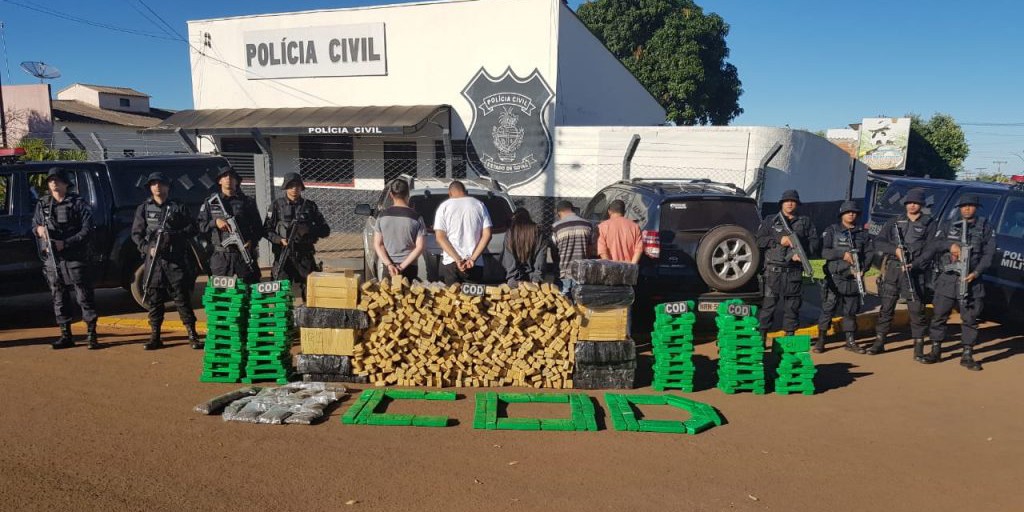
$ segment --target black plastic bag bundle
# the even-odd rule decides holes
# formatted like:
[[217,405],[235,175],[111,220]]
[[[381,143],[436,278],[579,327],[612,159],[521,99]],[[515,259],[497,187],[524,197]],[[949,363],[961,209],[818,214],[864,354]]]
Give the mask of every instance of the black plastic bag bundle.
[[569,263],[568,270],[568,276],[580,284],[612,286],[627,285],[633,286],[637,283],[639,267],[635,264],[605,260],[577,260]]
[[315,328],[365,329],[369,327],[369,319],[365,312],[357,309],[340,309],[299,306],[294,309],[295,324],[299,327]]
[[295,360],[296,372],[304,374],[322,374],[345,375],[352,375],[351,357],[349,356],[314,354],[300,354],[295,356]]
[[636,346],[633,340],[606,342],[577,341],[575,345],[575,364],[579,366],[618,363],[635,361],[636,355]]
[[636,360],[618,363],[590,365],[577,363],[574,368],[573,379],[573,389],[629,389],[634,388],[636,367]]
[[574,287],[572,293],[573,299],[576,304],[582,305],[592,309],[608,309],[631,306],[635,299],[634,287],[627,285],[612,286],[596,285],[580,285]]

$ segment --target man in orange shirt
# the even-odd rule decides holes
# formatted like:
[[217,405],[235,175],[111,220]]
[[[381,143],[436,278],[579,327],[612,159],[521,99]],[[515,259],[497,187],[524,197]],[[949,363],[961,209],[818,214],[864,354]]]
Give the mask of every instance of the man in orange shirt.
[[608,210],[609,218],[598,225],[598,255],[602,259],[638,264],[643,253],[643,249],[640,229],[635,222],[624,217],[625,205],[622,200],[614,200],[609,205]]

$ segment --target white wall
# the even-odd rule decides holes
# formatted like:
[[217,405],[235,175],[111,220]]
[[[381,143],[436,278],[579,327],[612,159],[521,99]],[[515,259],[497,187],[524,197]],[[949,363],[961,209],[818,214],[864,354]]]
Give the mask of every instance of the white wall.
[[98,91],[83,86],[79,84],[74,84],[57,93],[57,99],[62,100],[76,100],[90,105],[97,106],[99,105],[99,95]]
[[[620,179],[624,152],[633,134],[640,134],[641,141],[632,163],[632,177],[669,177],[698,179],[705,178],[734,184],[745,189],[755,178],[755,171],[765,153],[778,141],[784,146],[766,170],[762,201],[774,203],[785,189],[797,188],[805,202],[824,202],[844,199],[849,181],[850,156],[826,140],[809,132],[769,127],[642,127],[561,127],[556,132],[555,173],[552,195],[574,197],[589,197],[603,187]],[[867,169],[858,164],[854,186],[854,197],[863,197]]]
[[[110,110],[128,112],[149,113],[150,109],[149,102],[149,98],[136,96],[127,96],[105,93],[99,93],[99,107],[103,109]],[[124,107],[120,105],[120,99],[129,99],[129,107]]]

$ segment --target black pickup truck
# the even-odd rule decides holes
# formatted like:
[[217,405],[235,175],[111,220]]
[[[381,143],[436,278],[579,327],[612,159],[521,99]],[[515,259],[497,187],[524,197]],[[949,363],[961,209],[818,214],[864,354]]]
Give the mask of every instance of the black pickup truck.
[[[0,294],[7,295],[44,290],[46,286],[36,240],[31,233],[33,212],[40,194],[46,194],[46,172],[50,167],[59,166],[67,172],[72,183],[72,190],[84,198],[92,207],[95,229],[92,244],[95,283],[97,288],[121,287],[132,292],[138,302],[142,271],[141,256],[130,235],[134,212],[137,206],[150,195],[144,181],[149,174],[156,171],[162,172],[172,181],[171,196],[186,203],[194,215],[210,192],[218,169],[229,164],[223,157],[204,155],[182,155],[178,156],[144,157],[91,161],[30,162],[0,165],[0,284]],[[197,254],[197,264],[206,272],[205,246],[199,241],[193,244]]]

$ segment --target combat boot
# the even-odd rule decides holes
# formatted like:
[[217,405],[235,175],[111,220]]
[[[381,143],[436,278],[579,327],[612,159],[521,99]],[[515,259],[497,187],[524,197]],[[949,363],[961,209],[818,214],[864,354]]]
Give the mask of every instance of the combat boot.
[[91,322],[87,323],[87,335],[88,349],[93,350],[100,349],[102,345],[98,342],[97,331],[96,333],[97,324],[96,320]]
[[914,346],[913,350],[914,354],[913,356],[915,361],[923,363],[925,359],[924,354],[924,338],[916,338],[912,341],[914,342]]
[[974,371],[982,371],[982,365],[973,359],[973,346],[964,346],[960,364],[969,370]]
[[202,350],[204,348],[204,344],[201,340],[198,333],[197,333],[195,324],[187,324],[185,325],[188,336],[189,341],[192,349],[198,350]]
[[825,349],[825,344],[827,340],[827,330],[818,329],[818,336],[816,340],[813,348],[813,352],[818,353],[823,353]]
[[941,342],[937,340],[931,340],[931,348],[930,353],[923,357],[922,363],[927,364],[933,364],[939,362],[941,355]]
[[876,339],[872,345],[865,352],[870,355],[875,355],[880,354],[884,352],[885,335],[881,334],[877,334]]
[[855,334],[852,332],[846,332],[845,335],[846,342],[844,347],[846,350],[860,354],[864,354],[865,350],[856,343],[855,338]]
[[53,349],[62,349],[74,347],[75,343],[72,336],[71,327],[70,323],[63,323],[59,325],[61,334],[59,339],[53,342],[51,345]]
[[153,350],[158,349],[163,347],[161,339],[161,324],[151,324],[151,331],[150,338],[148,343],[144,345],[144,350]]

